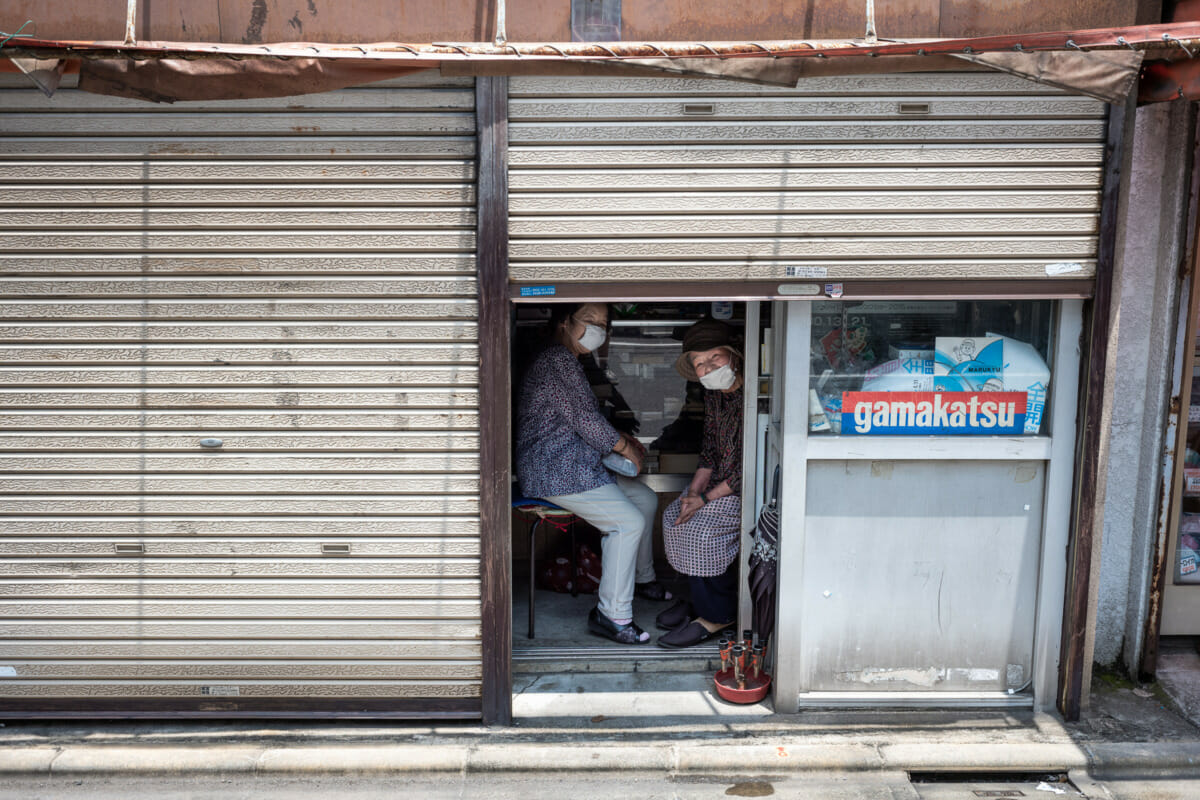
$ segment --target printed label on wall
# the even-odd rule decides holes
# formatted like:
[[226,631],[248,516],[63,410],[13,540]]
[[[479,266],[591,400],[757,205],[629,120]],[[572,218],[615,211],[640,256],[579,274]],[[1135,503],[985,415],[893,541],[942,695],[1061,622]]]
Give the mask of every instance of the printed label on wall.
[[999,435],[1020,434],[1024,432],[1027,395],[1022,392],[953,392],[924,391],[920,392],[843,392],[841,433],[853,435],[902,435],[925,434],[954,435]]

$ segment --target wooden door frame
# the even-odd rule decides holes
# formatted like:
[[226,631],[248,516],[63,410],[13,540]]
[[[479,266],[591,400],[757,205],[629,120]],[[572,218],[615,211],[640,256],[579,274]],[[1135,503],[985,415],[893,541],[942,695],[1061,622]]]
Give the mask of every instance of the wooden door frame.
[[510,316],[508,296],[508,190],[507,173],[508,81],[506,77],[477,77],[476,82],[477,174],[477,249],[479,373],[481,587],[482,665],[482,717],[484,724],[508,726],[512,721],[512,650],[510,493],[511,481],[510,446]]
[[1113,276],[1123,183],[1127,181],[1135,106],[1132,97],[1126,104],[1111,106],[1109,111],[1100,217],[1094,295],[1085,305],[1084,338],[1082,342],[1076,461],[1076,476],[1073,501],[1073,523],[1067,555],[1067,587],[1064,608],[1060,654],[1057,708],[1067,722],[1079,720],[1084,690],[1085,661],[1092,659],[1093,653],[1086,643],[1089,624],[1092,562],[1098,526],[1096,502],[1104,408],[1112,399],[1105,396],[1106,360],[1110,335]]

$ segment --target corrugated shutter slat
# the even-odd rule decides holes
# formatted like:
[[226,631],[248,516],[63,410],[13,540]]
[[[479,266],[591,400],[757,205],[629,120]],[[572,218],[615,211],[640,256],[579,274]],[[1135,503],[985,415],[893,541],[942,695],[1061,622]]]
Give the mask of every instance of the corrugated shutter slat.
[[12,80],[0,82],[0,176],[10,188],[0,198],[0,575],[0,662],[16,672],[0,682],[0,698],[293,698],[303,710],[303,698],[479,698],[481,683],[478,360],[473,82],[426,75],[341,92],[270,100],[158,106],[61,90],[50,100]]

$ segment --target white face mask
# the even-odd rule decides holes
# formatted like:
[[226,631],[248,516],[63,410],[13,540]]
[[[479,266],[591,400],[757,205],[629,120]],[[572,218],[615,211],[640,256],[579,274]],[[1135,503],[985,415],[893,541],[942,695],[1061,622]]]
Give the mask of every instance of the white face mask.
[[733,386],[736,380],[736,376],[730,365],[726,364],[700,377],[699,380],[702,386],[707,389],[721,391],[727,390]]
[[580,347],[589,352],[594,351],[605,343],[606,336],[605,328],[595,325],[589,324],[585,324],[585,330],[578,340]]

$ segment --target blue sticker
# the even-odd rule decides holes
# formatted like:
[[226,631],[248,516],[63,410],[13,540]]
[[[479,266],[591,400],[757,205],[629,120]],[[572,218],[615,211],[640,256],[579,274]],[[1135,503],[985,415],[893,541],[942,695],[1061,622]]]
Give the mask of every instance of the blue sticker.
[[552,284],[547,286],[526,286],[520,288],[520,297],[530,297],[553,296],[556,294],[556,287]]

